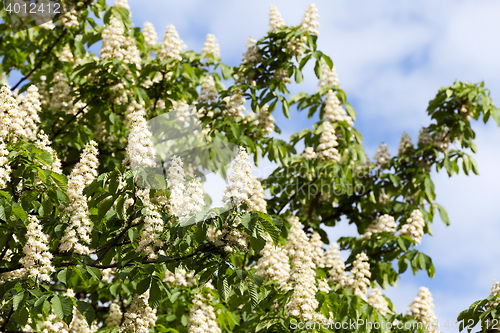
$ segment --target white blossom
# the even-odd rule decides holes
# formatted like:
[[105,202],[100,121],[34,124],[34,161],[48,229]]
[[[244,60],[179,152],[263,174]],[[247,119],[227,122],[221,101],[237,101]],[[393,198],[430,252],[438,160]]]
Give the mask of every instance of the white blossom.
[[208,34],[205,41],[203,49],[202,48],[201,54],[205,55],[209,54],[213,55],[214,58],[220,58],[220,47],[214,34]]
[[256,274],[261,276],[268,281],[276,281],[280,287],[286,289],[288,280],[290,276],[290,267],[289,258],[285,249],[279,245],[275,246],[270,236],[266,234],[266,244],[260,252],[261,256],[258,260],[257,265],[258,268]]
[[315,159],[317,156],[316,151],[315,153],[314,148],[310,147],[306,147],[303,153],[302,152],[302,157],[307,160]]
[[336,87],[339,86],[339,81],[334,64],[330,70],[330,68],[326,62],[322,62],[322,69],[321,78],[319,81],[319,87],[330,86]]
[[70,215],[70,224],[65,230],[59,247],[60,251],[64,252],[72,250],[77,254],[86,255],[90,255],[90,250],[86,244],[90,244],[90,234],[92,230],[87,201],[86,197],[83,193],[83,189],[93,181],[98,176],[97,169],[99,163],[97,157],[98,153],[96,141],[89,141],[80,156],[80,161],[76,164],[68,178],[68,195],[70,202],[67,211]]
[[272,134],[274,131],[275,127],[274,123],[275,119],[272,114],[268,111],[269,107],[267,103],[266,103],[257,114],[256,118],[257,122],[257,126],[262,129],[264,133],[268,134]]
[[141,198],[148,197],[143,201],[146,207],[146,213],[144,219],[144,223],[142,228],[142,232],[140,238],[139,243],[135,251],[139,253],[144,253],[150,259],[155,259],[158,257],[158,253],[156,252],[154,247],[162,247],[163,243],[157,235],[163,232],[163,227],[164,223],[161,216],[149,200],[149,191],[145,190]]
[[224,110],[223,109],[223,114],[231,118],[239,117],[244,118],[245,116],[243,112],[246,110],[245,105],[244,107],[245,99],[242,94],[241,91],[236,91],[231,94],[231,95],[224,98],[223,100],[226,104],[226,106]]
[[130,7],[128,3],[128,0],[115,0],[114,6],[121,8],[122,8],[126,9],[130,11]]
[[0,139],[4,140],[9,139],[14,143],[25,138],[27,134],[25,121],[26,117],[25,112],[20,109],[9,88],[5,85],[3,85],[0,90]]
[[336,140],[337,138],[335,134],[335,130],[329,121],[325,121],[323,124],[323,129],[322,133],[320,137],[320,143],[316,149],[318,157],[328,159],[336,162],[340,162],[340,156],[338,150],[335,148],[338,144]]
[[425,221],[421,212],[419,209],[416,209],[411,212],[410,218],[407,219],[407,223],[402,226],[400,235],[405,235],[411,237],[416,243],[420,245],[422,237],[424,233]]
[[34,85],[31,85],[28,89],[19,107],[24,119],[25,139],[28,141],[35,141],[38,130],[38,123],[40,123],[39,113],[41,112],[41,107],[40,96],[38,92],[38,88]]
[[383,315],[385,315],[390,312],[389,308],[389,304],[388,302],[383,295],[379,287],[375,286],[376,287],[373,287],[370,294],[367,299],[367,302]]
[[286,306],[289,316],[297,317],[303,320],[312,320],[318,322],[324,318],[322,314],[315,311],[319,304],[315,297],[318,290],[316,286],[316,275],[315,266],[312,256],[312,249],[307,236],[302,229],[302,225],[297,217],[294,216],[290,218],[290,226],[286,248],[292,261],[292,268],[289,280],[290,288],[295,290]]
[[102,34],[102,47],[100,51],[100,55],[101,59],[112,58],[122,60],[125,56],[125,51],[123,48],[126,42],[125,31],[120,22],[114,15],[111,15],[109,19],[109,24],[103,29]]
[[257,41],[251,37],[249,37],[246,42],[247,50],[243,55],[242,64],[255,64],[259,60],[260,56],[258,53]]
[[330,90],[327,92],[326,97],[324,109],[323,120],[329,120],[332,122],[340,121],[344,121],[351,127],[354,125],[351,117],[347,115],[345,110],[343,108],[340,101],[334,92]]
[[249,199],[252,194],[252,179],[250,157],[244,147],[240,147],[237,155],[232,164],[231,172],[228,177],[230,183],[225,190],[223,200],[225,202],[231,201],[234,205],[238,206],[244,203],[249,203]]
[[36,216],[28,215],[29,224],[27,225],[26,242],[23,248],[24,257],[20,259],[20,262],[24,267],[28,276],[36,279],[40,281],[50,281],[50,274],[56,270],[52,265],[52,254],[49,250],[49,238],[43,231],[41,226]]
[[315,4],[309,4],[301,24],[303,29],[307,31],[311,34],[316,34],[317,36],[320,32],[316,29],[319,27],[319,23],[317,20],[319,17],[318,10]]
[[388,151],[388,149],[387,144],[386,144],[382,142],[377,149],[374,157],[376,166],[377,165],[379,165],[381,166],[387,163],[390,159],[390,154]]
[[122,322],[123,314],[121,308],[117,301],[115,300],[110,304],[109,309],[109,314],[105,321],[104,322],[104,326],[107,327],[111,327],[120,326],[121,320]]
[[[201,103],[215,103],[217,100],[217,95],[218,97],[217,91],[215,87],[215,82],[212,75],[207,75],[204,79],[201,88],[201,90],[198,101]],[[213,111],[208,111],[212,113],[211,114],[206,116],[213,117]]]
[[395,234],[397,226],[393,217],[387,214],[384,214],[378,218],[376,222],[369,226],[363,235],[360,236],[361,239],[365,239],[370,238],[372,234],[384,232],[388,232],[394,234]]
[[217,321],[217,317],[214,310],[213,306],[210,304],[212,300],[211,293],[205,296],[200,292],[196,293],[193,301],[193,305],[190,310],[189,320],[188,327],[188,333],[221,333],[221,330],[218,326]]
[[265,199],[265,192],[259,179],[252,177],[251,187],[252,189],[252,194],[249,199],[250,205],[248,206],[250,206],[249,210],[254,211],[259,211],[265,213],[267,213],[267,203]]
[[434,306],[432,294],[430,292],[426,287],[421,287],[417,295],[417,296],[409,306],[406,311],[408,315],[423,323],[427,333],[437,333],[441,331],[435,329],[435,325],[437,324],[437,318],[433,310]]
[[370,285],[370,279],[371,275],[370,268],[367,255],[364,253],[360,253],[356,255],[356,259],[353,264],[353,267],[347,279],[347,286],[353,291],[355,295],[365,300],[366,300],[368,289]]
[[194,271],[187,272],[183,267],[179,266],[175,273],[174,273],[167,269],[164,276],[163,281],[170,284],[177,286],[186,287],[191,287],[195,285],[196,281],[194,277]]
[[8,158],[9,152],[7,149],[6,145],[4,142],[0,141],[0,187],[1,189],[5,188],[10,181],[10,177],[11,169]]
[[151,138],[152,134],[148,127],[146,119],[146,111],[143,104],[139,104],[134,99],[131,104],[128,106],[126,114],[127,122],[130,129],[128,137],[128,144],[126,149],[127,159],[131,164],[131,168],[147,168],[156,166],[156,151]]
[[347,280],[347,276],[345,270],[345,264],[340,255],[339,246],[337,242],[333,242],[330,246],[328,250],[325,254],[325,267],[331,267],[331,269],[328,273],[329,277],[329,281],[335,284],[339,284],[342,286],[346,286]]
[[279,12],[277,7],[273,5],[270,5],[270,18],[269,23],[270,27],[270,31],[275,32],[276,32],[278,28],[284,25],[285,25],[284,21],[281,16],[281,13]]
[[149,294],[149,288],[146,292],[140,295],[135,295],[130,307],[124,316],[124,320],[121,326],[118,331],[120,333],[149,333],[149,327],[154,325],[157,319],[156,313],[156,309],[153,310],[148,304]]
[[153,24],[147,21],[143,23],[143,32],[145,43],[147,46],[151,46],[155,45],[158,41],[158,36]]
[[56,152],[51,146],[51,142],[47,134],[45,134],[43,130],[40,130],[37,135],[36,141],[35,142],[35,146],[46,151],[50,153],[53,161],[52,164],[49,169],[54,172],[61,174],[62,174],[62,165],[60,160]]
[[61,16],[61,21],[64,26],[68,29],[71,29],[76,27],[79,26],[78,18],[78,14],[76,10],[75,9],[71,9],[71,10],[67,12]]
[[[500,282],[494,280],[494,283],[491,289],[490,297],[494,297],[500,294]],[[486,307],[486,310],[491,310],[497,307],[500,303],[500,297],[497,298],[497,299],[488,303]]]
[[398,156],[406,155],[405,154],[405,152],[408,150],[413,148],[413,146],[411,138],[408,134],[409,133],[404,132],[401,139],[400,144],[398,151]]
[[324,243],[322,242],[321,237],[319,233],[315,231],[311,236],[310,240],[310,244],[312,249],[312,253],[313,261],[317,267],[321,268],[325,267],[325,259],[324,261],[325,252],[323,248]]
[[162,46],[158,54],[158,58],[162,60],[166,60],[171,58],[173,59],[182,60],[181,52],[186,47],[183,42],[180,38],[178,33],[173,25],[168,25],[166,31]]

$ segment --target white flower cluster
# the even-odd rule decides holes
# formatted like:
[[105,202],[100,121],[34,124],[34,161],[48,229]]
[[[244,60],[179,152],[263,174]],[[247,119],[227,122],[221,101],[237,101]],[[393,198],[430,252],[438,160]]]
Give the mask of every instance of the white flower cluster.
[[364,253],[360,253],[356,255],[356,259],[353,264],[353,267],[347,279],[347,285],[354,293],[354,294],[363,299],[366,300],[368,289],[370,285],[370,279],[371,275],[370,268],[367,255]]
[[[217,100],[217,91],[215,87],[215,82],[212,75],[207,75],[204,79],[201,88],[201,90],[198,101],[201,103],[215,103]],[[209,111],[207,114],[208,117],[213,117],[213,111]]]
[[427,328],[426,332],[431,333],[437,333],[441,331],[433,329],[437,322],[437,318],[435,314],[433,309],[434,307],[432,294],[430,292],[426,287],[421,287],[416,297],[406,310],[408,315],[420,321]]
[[151,139],[152,135],[148,127],[146,119],[146,111],[143,104],[139,104],[134,99],[128,107],[126,113],[126,118],[128,126],[130,130],[128,137],[128,144],[126,149],[127,159],[130,162],[132,169],[154,167],[156,164],[156,151],[153,143]]
[[210,226],[207,231],[207,237],[210,241],[214,242],[216,246],[221,247],[223,246],[225,251],[229,253],[234,253],[236,248],[242,250],[247,250],[247,234],[236,229],[241,223],[241,219],[238,218],[234,221],[232,226],[227,225],[227,224],[223,226],[222,230],[217,230],[214,226]]
[[75,253],[83,255],[89,255],[90,251],[87,245],[81,243],[90,244],[91,222],[89,217],[89,213],[87,199],[83,193],[83,189],[94,180],[97,176],[98,161],[97,156],[98,155],[97,144],[95,141],[89,141],[80,156],[80,160],[73,169],[68,179],[68,195],[70,202],[67,210],[70,214],[70,225],[66,228],[59,247],[60,251],[65,252],[74,249]]
[[376,287],[373,287],[371,292],[367,299],[367,302],[383,315],[385,315],[389,312],[390,312],[389,308],[389,304],[385,297],[383,295],[379,287],[375,286]]
[[153,24],[147,21],[143,23],[143,34],[146,46],[152,46],[156,44],[158,40],[158,36]]
[[125,57],[123,46],[124,46],[126,42],[125,31],[120,22],[114,15],[111,15],[109,19],[109,23],[102,32],[102,47],[100,51],[100,58],[102,59],[113,58],[121,60]]
[[59,110],[73,114],[76,114],[78,110],[82,108],[84,104],[80,101],[74,104],[74,100],[71,96],[71,87],[68,83],[68,81],[64,73],[59,71],[54,74],[53,80],[54,86],[49,90],[50,96],[50,101],[49,108]]
[[424,233],[425,221],[422,214],[420,210],[416,209],[412,211],[411,216],[407,220],[407,224],[402,226],[400,235],[405,235],[410,237],[418,244],[420,244]]
[[186,187],[185,180],[185,173],[182,160],[177,156],[173,156],[168,169],[168,178],[167,182],[171,193],[168,204],[169,209],[172,215],[180,217],[201,211],[205,205],[203,187],[199,180],[196,178],[190,181]]
[[258,52],[257,41],[251,37],[249,37],[246,42],[247,50],[243,55],[242,64],[254,64],[258,62],[260,56],[259,56]]
[[48,244],[49,240],[48,236],[44,233],[40,224],[36,216],[29,215],[28,218],[29,223],[27,227],[26,238],[26,243],[23,249],[24,257],[20,259],[20,262],[24,267],[28,276],[36,279],[40,281],[50,281],[50,273],[55,272],[55,270],[51,263],[52,258],[52,254],[49,250]]
[[216,59],[220,58],[220,47],[214,34],[208,34],[202,50],[201,53],[205,55],[209,54],[213,55]]
[[62,165],[60,160],[56,152],[51,146],[51,142],[47,134],[45,134],[43,130],[39,130],[36,141],[35,142],[35,146],[48,152],[51,154],[53,162],[51,167],[49,169],[54,172],[61,174],[62,174]]
[[329,293],[331,289],[331,287],[328,282],[327,279],[321,277],[318,279],[317,288],[318,286],[318,291],[325,292],[325,293]]
[[4,142],[0,141],[0,187],[1,189],[5,188],[10,181],[11,177],[10,179],[11,168],[9,164],[8,155],[9,157],[9,152]]
[[112,327],[119,326],[122,320],[123,316],[120,306],[116,300],[110,304],[109,309],[109,314],[107,318],[105,319],[104,324],[105,327]]
[[344,121],[351,127],[354,125],[351,117],[347,115],[345,110],[343,108],[340,101],[334,92],[331,89],[326,95],[324,110],[323,120],[329,119],[331,122],[340,121]]
[[315,4],[309,4],[301,24],[303,29],[307,31],[311,34],[316,34],[317,36],[320,32],[316,29],[319,27],[319,22],[316,20],[320,18],[319,17],[318,10]]
[[226,188],[224,193],[223,202],[231,201],[234,205],[238,206],[244,203],[249,203],[249,199],[252,194],[252,181],[253,177],[251,171],[250,157],[245,148],[239,147],[238,153],[232,164],[231,172],[228,178],[230,183]]
[[181,51],[187,47],[185,46],[180,38],[178,33],[173,25],[168,25],[166,29],[166,33],[163,42],[163,44],[158,54],[158,58],[162,60],[173,59],[182,60]]
[[429,133],[427,129],[421,129],[419,133],[419,137],[418,142],[427,145],[431,144],[435,146],[439,151],[443,152],[447,150],[448,148],[449,143],[449,139],[447,137],[444,133],[438,133],[435,138],[432,138]]
[[244,118],[245,116],[243,112],[246,110],[245,105],[244,107],[245,99],[240,91],[236,91],[231,94],[231,95],[224,98],[223,100],[226,104],[226,106],[224,110],[223,109],[223,114],[231,118],[239,117]]
[[337,242],[333,242],[328,249],[325,254],[325,267],[331,267],[331,270],[328,272],[329,276],[329,281],[335,284],[339,284],[342,286],[346,286],[347,278],[345,270],[345,264],[340,255],[339,246]]
[[330,68],[326,62],[322,62],[322,71],[321,78],[319,81],[319,87],[330,86],[336,87],[339,85],[339,81],[338,76],[336,72],[335,66],[332,66],[331,70]]
[[4,84],[0,90],[0,139],[7,141],[9,138],[14,143],[21,139],[26,139],[27,135],[26,126],[26,121],[29,115],[20,108],[16,100],[13,96],[9,88]]
[[91,327],[90,328],[85,318],[75,306],[73,309],[73,318],[70,324],[69,329],[69,333],[92,333],[97,331],[97,329],[96,322],[93,323]]
[[[494,280],[494,283],[491,289],[490,297],[495,297],[495,296],[500,294],[500,282]],[[500,303],[500,297],[495,300],[487,304],[486,309],[486,310],[490,310],[496,308]]]
[[272,134],[274,131],[275,127],[274,123],[275,119],[272,114],[268,111],[269,105],[268,107],[267,102],[257,114],[256,118],[258,126],[263,129],[264,133],[268,134]]
[[158,257],[158,253],[156,252],[154,247],[162,247],[163,243],[157,235],[163,232],[163,225],[164,223],[162,217],[151,203],[149,199],[149,191],[145,190],[145,195],[142,195],[143,201],[146,207],[146,213],[144,219],[144,224],[142,228],[142,232],[139,243],[135,251],[139,253],[144,253],[150,259],[155,259]]
[[381,166],[387,163],[390,159],[390,154],[388,151],[388,149],[387,144],[383,143],[381,143],[377,149],[374,157],[375,161],[375,164]]
[[404,132],[401,139],[400,144],[398,151],[398,156],[406,155],[405,154],[405,152],[409,149],[413,148],[413,145],[411,137],[407,134],[409,133]]
[[337,138],[335,134],[335,130],[329,121],[325,121],[323,124],[323,129],[322,133],[320,137],[320,143],[317,147],[316,150],[318,154],[318,157],[331,160],[336,162],[340,162],[340,156],[338,150],[335,148],[338,144],[336,140]]
[[266,234],[266,244],[260,252],[261,256],[258,260],[257,265],[258,268],[256,274],[261,276],[268,281],[276,281],[280,288],[287,289],[287,283],[290,276],[290,267],[289,258],[285,249],[281,245],[275,246],[270,236]]
[[65,62],[72,62],[74,61],[74,57],[68,45],[65,45],[59,57],[59,60]]
[[174,273],[167,269],[164,276],[163,281],[164,282],[174,285],[184,287],[191,287],[195,285],[196,285],[196,281],[194,277],[194,271],[190,271],[189,274],[183,267],[179,266],[179,267],[175,273]]
[[25,139],[29,141],[35,141],[38,130],[38,123],[40,123],[40,119],[38,115],[41,111],[41,107],[40,96],[38,92],[38,88],[32,84],[28,89],[26,94],[22,100],[20,107],[21,113],[25,121]]
[[307,236],[302,229],[302,225],[297,217],[294,216],[290,218],[290,226],[286,248],[292,261],[292,268],[289,280],[290,288],[295,290],[287,304],[286,308],[290,315],[305,320],[321,321],[324,318],[322,314],[315,311],[319,304],[315,297],[317,290],[315,277],[316,277],[315,265],[312,256],[312,249]]
[[118,332],[121,333],[149,333],[149,327],[154,325],[157,319],[156,313],[156,309],[153,310],[148,304],[149,294],[149,288],[146,292],[141,295],[136,295],[133,299],[130,307],[124,316],[124,321]]
[[28,332],[33,332],[37,331],[45,333],[71,333],[68,331],[68,327],[53,311],[43,320],[37,320],[37,326],[33,325],[35,328],[30,327],[33,323],[32,317],[28,318],[28,322],[22,330]]
[[130,7],[128,3],[128,0],[115,0],[114,6],[121,8],[122,8],[126,9],[130,11]]
[[283,20],[280,12],[279,12],[277,7],[273,5],[270,5],[270,18],[269,23],[270,27],[270,31],[275,32],[277,31],[277,29],[285,24],[284,20]]
[[78,18],[78,14],[76,10],[75,9],[71,9],[71,10],[67,12],[63,15],[61,17],[61,21],[65,28],[70,29],[74,28],[78,26],[79,26]]
[[260,181],[257,178],[253,177],[252,178],[251,186],[252,190],[252,194],[249,199],[249,206],[250,206],[249,210],[254,211],[259,211],[265,213],[267,213],[267,203],[265,199],[265,192]]
[[286,69],[276,69],[274,74],[272,78],[274,80],[286,83],[291,83],[291,79],[288,74],[288,70]]
[[302,155],[303,158],[307,160],[315,159],[317,156],[316,151],[315,153],[314,148],[310,147],[306,147]]
[[287,48],[290,53],[299,57],[302,56],[305,50],[304,44],[307,40],[307,36],[303,35],[300,39],[293,37],[291,39],[287,44]]
[[312,255],[313,261],[317,267],[321,268],[325,267],[325,252],[323,248],[324,243],[322,242],[321,237],[319,233],[315,231],[311,236],[310,240],[310,244],[312,249]]
[[212,299],[211,293],[205,296],[199,291],[195,296],[193,301],[193,305],[190,310],[190,313],[188,327],[188,333],[221,333],[221,330],[218,326],[217,321],[217,317],[214,310],[213,306],[210,304]]
[[384,214],[378,218],[376,222],[369,226],[365,233],[360,236],[361,239],[366,239],[370,238],[372,234],[384,232],[388,232],[392,234],[395,234],[397,226],[393,217],[387,214]]

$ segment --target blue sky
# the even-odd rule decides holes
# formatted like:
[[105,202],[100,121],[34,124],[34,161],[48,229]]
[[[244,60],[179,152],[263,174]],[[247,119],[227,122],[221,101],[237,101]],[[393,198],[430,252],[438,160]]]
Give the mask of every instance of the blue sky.
[[[371,157],[381,140],[389,144],[389,152],[396,153],[402,133],[406,130],[416,141],[420,128],[429,124],[426,108],[428,101],[434,97],[439,87],[452,84],[455,79],[474,82],[483,80],[491,90],[493,100],[500,101],[500,36],[500,22],[496,16],[500,9],[500,3],[493,1],[378,1],[365,1],[330,0],[316,2],[320,16],[319,48],[333,58],[341,85],[359,115],[355,127],[363,133],[365,147]],[[432,257],[436,267],[436,277],[430,280],[422,271],[415,278],[411,273],[404,274],[397,287],[385,292],[393,301],[398,311],[403,312],[416,295],[420,286],[427,286],[434,295],[437,316],[441,324],[456,319],[458,313],[468,307],[473,301],[487,297],[494,279],[500,279],[498,260],[500,253],[498,238],[500,231],[497,203],[500,192],[500,177],[497,166],[500,161],[500,129],[494,124],[473,124],[477,136],[479,176],[454,176],[450,180],[446,174],[434,175],[438,202],[447,207],[452,223],[448,228],[438,220],[433,226],[434,237],[425,237],[420,249]],[[201,51],[207,33],[214,33],[219,40],[223,62],[233,65],[239,64],[248,37],[260,38],[268,31],[269,5],[277,5],[287,25],[298,25],[309,1],[189,1],[129,0],[135,26],[141,26],[146,19],[154,24],[161,39],[167,24],[173,24],[189,49]],[[310,124],[305,113],[292,112],[291,119],[285,119],[278,111],[275,116],[284,138]],[[310,68],[304,84],[291,88],[292,93],[303,91],[314,92],[318,81]],[[353,234],[352,228],[343,224],[328,232],[334,238]],[[442,328],[443,333],[455,330]]]
[[[319,48],[333,59],[342,87],[359,115],[354,125],[363,134],[365,148],[371,157],[381,141],[387,142],[391,153],[397,153],[400,137],[405,130],[416,140],[420,128],[429,124],[426,108],[428,101],[434,97],[439,87],[452,84],[455,79],[474,82],[484,80],[494,101],[500,106],[500,20],[496,17],[500,11],[500,2],[483,0],[469,1],[446,0],[398,1],[379,0],[365,1],[327,0],[316,2],[320,16]],[[500,159],[500,129],[494,124],[474,123],[473,127],[477,134],[479,176],[455,176],[450,179],[445,173],[434,175],[438,202],[447,208],[453,225],[446,227],[439,221],[433,223],[434,237],[426,236],[419,249],[432,257],[436,268],[436,277],[430,280],[423,272],[414,277],[411,273],[404,274],[397,287],[386,291],[399,312],[403,312],[416,295],[420,286],[427,286],[434,295],[436,311],[440,323],[455,319],[458,313],[466,308],[474,301],[487,297],[494,279],[500,280],[499,212],[497,206],[500,189],[500,176],[497,170]],[[142,26],[145,20],[154,24],[161,40],[167,24],[173,24],[190,50],[201,51],[206,35],[211,32],[218,38],[222,59],[227,64],[236,65],[240,62],[247,38],[252,35],[257,40],[268,31],[269,6],[273,4],[278,7],[287,25],[298,25],[309,2],[296,0],[213,1],[191,0],[178,1],[152,0],[129,0],[134,26]],[[275,116],[285,138],[313,122],[307,120],[307,114],[292,111],[290,119],[285,119],[278,111]],[[310,67],[303,85],[291,87],[292,93],[303,91],[314,92],[318,83]],[[329,232],[332,239],[353,234],[353,230],[344,223]],[[443,333],[455,330],[442,328]]]

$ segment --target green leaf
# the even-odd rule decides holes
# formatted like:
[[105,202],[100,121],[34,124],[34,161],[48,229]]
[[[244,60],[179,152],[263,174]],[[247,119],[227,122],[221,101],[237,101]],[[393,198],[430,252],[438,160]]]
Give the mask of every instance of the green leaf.
[[320,61],[316,61],[315,65],[314,70],[315,73],[317,78],[321,80],[322,74],[322,70]]
[[63,283],[66,284],[67,282],[67,275],[68,271],[66,267],[65,269],[61,270],[57,275],[58,279]]
[[447,224],[447,226],[451,224],[449,218],[447,211],[444,207],[438,204],[437,205],[441,219],[446,226]]
[[64,313],[61,301],[58,295],[56,295],[52,297],[51,301],[52,307],[57,316],[62,320],[64,320]]
[[225,79],[227,80],[232,77],[231,76],[233,71],[232,72],[232,68],[222,63],[220,63],[222,74],[224,78]]
[[285,117],[290,118],[289,111],[289,105],[287,100],[285,99],[283,99],[282,102],[282,106],[283,112],[285,116]]
[[24,291],[19,292],[21,293],[16,294],[13,298],[13,310],[16,311],[17,311],[22,304],[25,296]]
[[258,290],[255,284],[252,283],[250,279],[247,279],[247,285],[249,292],[250,295],[252,308],[254,308],[260,303],[259,296]]
[[101,204],[98,211],[98,220],[101,221],[102,221],[107,212],[108,212],[113,205],[115,200],[115,197],[110,197],[112,198],[108,199]]
[[232,122],[230,124],[231,129],[233,134],[236,139],[240,139],[241,135],[241,130],[239,126]]
[[12,211],[15,215],[15,216],[19,218],[20,220],[25,221],[26,217],[26,213],[22,207],[19,204],[15,203],[12,206]]
[[151,277],[147,277],[137,284],[136,291],[137,294],[142,294],[148,290],[150,286],[151,282]]
[[219,276],[217,280],[218,284],[218,290],[219,294],[224,301],[227,301],[231,291],[231,288],[228,282],[228,280],[227,276],[226,276],[222,275],[224,276]]
[[87,266],[85,266],[85,267],[88,272],[95,280],[100,281],[102,279],[102,275],[99,269],[95,267]]
[[67,192],[67,177],[64,175],[53,172],[51,172],[50,177],[57,185],[59,188],[65,192]]
[[301,70],[297,68],[295,70],[295,76],[294,74],[295,81],[296,83],[301,84],[303,81],[303,75]]
[[333,67],[333,63],[332,59],[328,56],[324,54],[322,54],[322,56],[326,63],[329,67],[331,70]]
[[76,306],[80,313],[83,315],[87,322],[90,327],[95,318],[95,311],[93,307],[89,303],[82,301],[76,300]]
[[149,300],[148,301],[149,305],[153,308],[157,308],[160,304],[162,299],[162,294],[157,280],[153,279],[151,284]]

